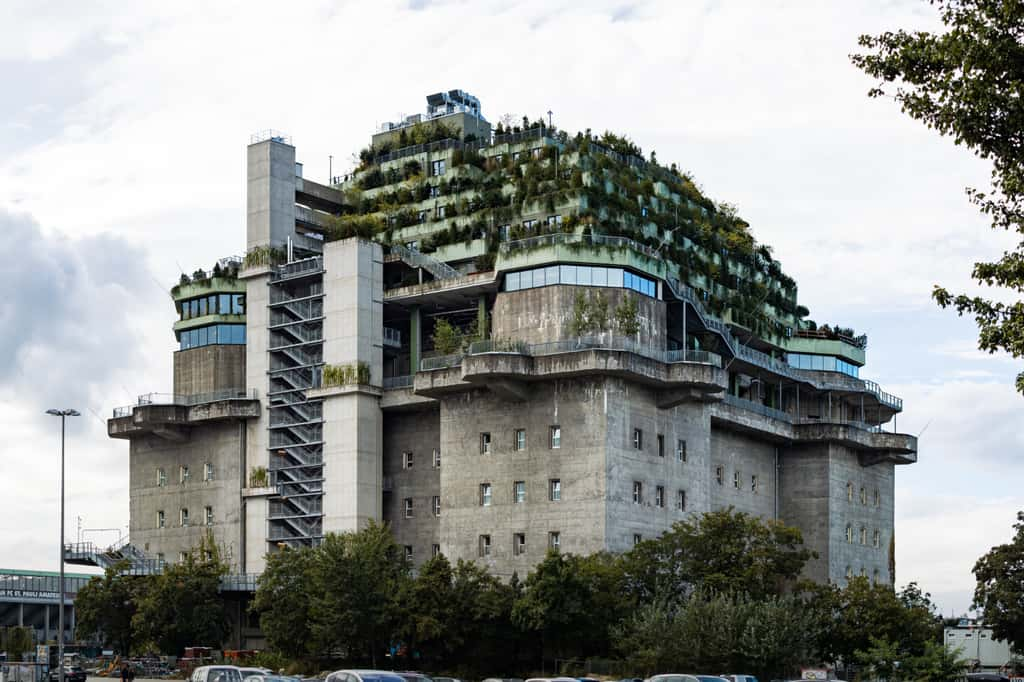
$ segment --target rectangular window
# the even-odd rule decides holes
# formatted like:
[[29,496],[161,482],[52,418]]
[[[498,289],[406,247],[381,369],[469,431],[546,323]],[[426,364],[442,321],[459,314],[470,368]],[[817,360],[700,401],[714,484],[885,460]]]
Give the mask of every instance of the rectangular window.
[[158,510],[157,515],[157,528],[165,528],[165,512],[162,510]]
[[157,481],[156,485],[159,487],[163,487],[167,485],[167,478],[165,469],[161,468],[157,468]]
[[514,555],[518,556],[523,555],[526,553],[525,533],[515,533],[513,537],[513,547]]
[[413,561],[413,547],[410,545],[404,545],[404,552],[405,560],[409,562]]
[[187,508],[181,508],[179,514],[179,523],[181,527],[187,527],[189,524],[189,513]]
[[438,469],[441,467],[441,454],[438,449],[434,449],[432,455],[433,453],[433,468]]
[[403,452],[402,457],[402,468],[406,470],[413,468],[413,452]]
[[204,519],[205,525],[209,526],[213,526],[213,508],[210,506],[206,506],[204,509]]
[[232,314],[240,315],[245,313],[245,298],[244,294],[232,294]]
[[685,463],[687,459],[686,441],[681,439],[677,441],[676,454],[676,458],[678,462]]
[[676,511],[686,511],[686,490],[677,490],[676,507]]
[[437,557],[441,553],[439,544],[432,544],[432,557]]
[[655,506],[659,508],[663,508],[665,504],[664,497],[664,487],[659,485],[660,486],[656,486]]
[[757,475],[751,475],[751,491],[756,494],[758,490],[759,483]]
[[426,223],[428,211],[424,210],[420,210],[417,215],[418,215],[418,222],[421,223]]
[[490,483],[484,483],[480,485],[480,506],[491,506],[492,496],[492,487]]
[[179,483],[184,484],[188,482],[190,478],[189,468],[186,466],[179,466]]
[[480,450],[481,454],[489,454],[491,451],[491,434],[486,432],[480,433]]
[[199,302],[199,316],[205,316],[207,313],[207,300],[204,296],[204,298],[199,299],[198,304]]
[[479,556],[484,557],[490,556],[491,552],[491,535],[479,535]]
[[412,498],[404,498],[403,503],[403,510],[404,518],[413,518],[413,502]]
[[548,545],[550,549],[557,551],[560,549],[560,532],[549,532],[548,537]]
[[429,190],[429,194],[430,198],[435,198],[441,196],[440,187],[437,185],[431,185]]
[[446,171],[446,160],[442,159],[433,161],[431,165],[431,175],[436,176],[444,175]]
[[218,297],[218,314],[225,315],[231,314],[231,294],[220,294]]
[[633,481],[633,504],[642,504],[642,483],[638,481]]
[[435,207],[435,216],[437,219],[441,219],[445,218],[446,212],[446,206],[442,205]]
[[642,541],[642,535],[640,534],[634,534],[633,537],[633,545],[635,546],[639,545]]
[[513,502],[518,504],[519,503],[523,503],[525,500],[525,481],[515,481],[513,488]]
[[734,472],[733,484],[735,489],[740,489],[740,480],[741,476],[738,470]]
[[204,466],[204,481],[210,482],[214,480],[214,464],[207,462]]
[[535,219],[529,220],[523,220],[523,227],[526,232],[533,232],[536,228],[539,221]]
[[432,509],[434,517],[439,517],[441,513],[441,500],[440,496],[432,496]]
[[526,446],[526,433],[525,429],[516,429],[514,433],[514,451],[521,451],[525,450]]
[[157,553],[157,560],[158,564],[164,564],[165,562],[165,554],[163,553]]
[[187,561],[188,556],[187,552],[181,551],[180,550],[178,557],[179,563],[183,563]]
[[715,466],[715,477],[717,485],[723,485],[723,466]]
[[665,439],[663,434],[657,434],[658,452],[658,456],[663,458],[665,455]]
[[559,449],[561,440],[561,433],[560,426],[556,425],[550,426],[550,434],[549,443],[551,449]]
[[642,430],[638,428],[633,428],[633,449],[641,450],[643,446],[643,435]]
[[561,501],[561,488],[560,479],[549,479],[549,501]]

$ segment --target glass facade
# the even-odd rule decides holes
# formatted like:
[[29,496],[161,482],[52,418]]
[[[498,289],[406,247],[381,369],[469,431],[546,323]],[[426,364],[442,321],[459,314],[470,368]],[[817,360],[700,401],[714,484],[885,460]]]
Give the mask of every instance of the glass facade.
[[180,307],[179,320],[186,320],[207,315],[241,315],[245,313],[245,294],[211,294],[207,296],[180,301]]
[[181,331],[179,339],[179,351],[208,345],[223,344],[245,345],[246,341],[246,328],[244,324],[221,324]]
[[626,288],[651,297],[657,297],[657,283],[652,279],[634,274],[624,269],[595,266],[554,265],[509,273],[505,277],[504,291],[515,291],[558,284]]
[[859,367],[853,364],[836,357],[797,353],[789,353],[787,357],[789,365],[799,369],[840,372],[850,376],[859,378]]

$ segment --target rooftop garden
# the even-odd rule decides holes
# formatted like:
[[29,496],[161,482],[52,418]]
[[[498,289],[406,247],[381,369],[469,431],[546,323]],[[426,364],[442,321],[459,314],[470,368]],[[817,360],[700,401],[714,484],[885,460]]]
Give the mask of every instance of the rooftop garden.
[[[476,257],[477,270],[493,268],[501,242],[559,232],[623,236],[649,247],[702,296],[709,311],[745,327],[764,338],[799,329],[808,310],[796,302],[796,282],[783,272],[770,247],[757,242],[733,205],[715,202],[702,193],[693,178],[673,165],[661,166],[654,151],[645,159],[640,147],[628,137],[607,131],[597,136],[588,129],[573,136],[524,118],[521,126],[498,124],[492,141],[457,140],[457,132],[435,122],[410,126],[380,145],[361,150],[359,168],[342,187],[351,212],[332,219],[324,231],[327,240],[357,236],[376,239],[386,244],[417,240],[421,251],[428,253],[447,245],[482,240],[483,252]],[[404,148],[440,140],[452,140],[452,146],[437,152]],[[443,160],[443,168],[431,164]]]
[[243,260],[233,257],[219,260],[209,272],[199,268],[191,274],[181,273],[178,284],[171,288],[171,297],[177,297],[181,292],[183,288],[189,285],[196,285],[202,287],[212,287],[214,278],[232,281],[237,280],[239,270]]

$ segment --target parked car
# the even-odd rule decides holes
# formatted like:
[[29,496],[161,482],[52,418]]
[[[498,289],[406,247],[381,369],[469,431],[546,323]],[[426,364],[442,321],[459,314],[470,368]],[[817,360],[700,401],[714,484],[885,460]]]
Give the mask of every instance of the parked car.
[[[64,678],[66,682],[86,682],[88,674],[84,669],[79,666],[64,666]],[[49,676],[50,682],[57,682],[59,679],[59,670],[50,670]]]
[[758,680],[755,676],[751,675],[739,674],[726,674],[719,676],[731,682],[758,682]]
[[702,675],[695,675],[695,676],[699,682],[730,682],[724,678],[720,676]]
[[435,676],[432,678],[434,682],[464,682],[458,678],[446,677],[441,677]]
[[698,677],[690,674],[659,674],[650,678],[645,682],[699,682]]
[[524,682],[524,680],[520,678],[486,678],[481,682]]
[[527,682],[577,682],[577,678],[566,677],[561,675],[560,677],[544,678],[530,678],[525,681]]
[[221,665],[214,665],[212,666],[201,666],[195,669],[189,679],[192,682],[242,682],[242,676],[237,666]]
[[262,667],[239,667],[239,671],[243,678],[243,679],[252,676],[268,676],[276,674],[272,670]]
[[404,678],[397,673],[391,671],[369,670],[339,670],[328,675],[325,682],[406,682]]
[[299,678],[295,677],[270,674],[272,675],[250,675],[243,678],[243,682],[299,682]]
[[412,671],[399,671],[399,672],[394,673],[407,682],[433,682],[434,679],[424,674]]

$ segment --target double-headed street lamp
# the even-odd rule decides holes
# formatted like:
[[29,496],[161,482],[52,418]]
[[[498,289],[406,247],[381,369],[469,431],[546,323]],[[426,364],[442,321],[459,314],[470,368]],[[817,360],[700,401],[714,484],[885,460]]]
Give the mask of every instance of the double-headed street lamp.
[[68,416],[80,416],[79,412],[73,409],[50,409],[45,412],[53,416],[59,416],[61,420],[61,454],[60,477],[60,555],[58,629],[58,682],[65,682],[64,669],[64,603],[65,587],[64,564],[64,509],[65,435],[65,421]]

